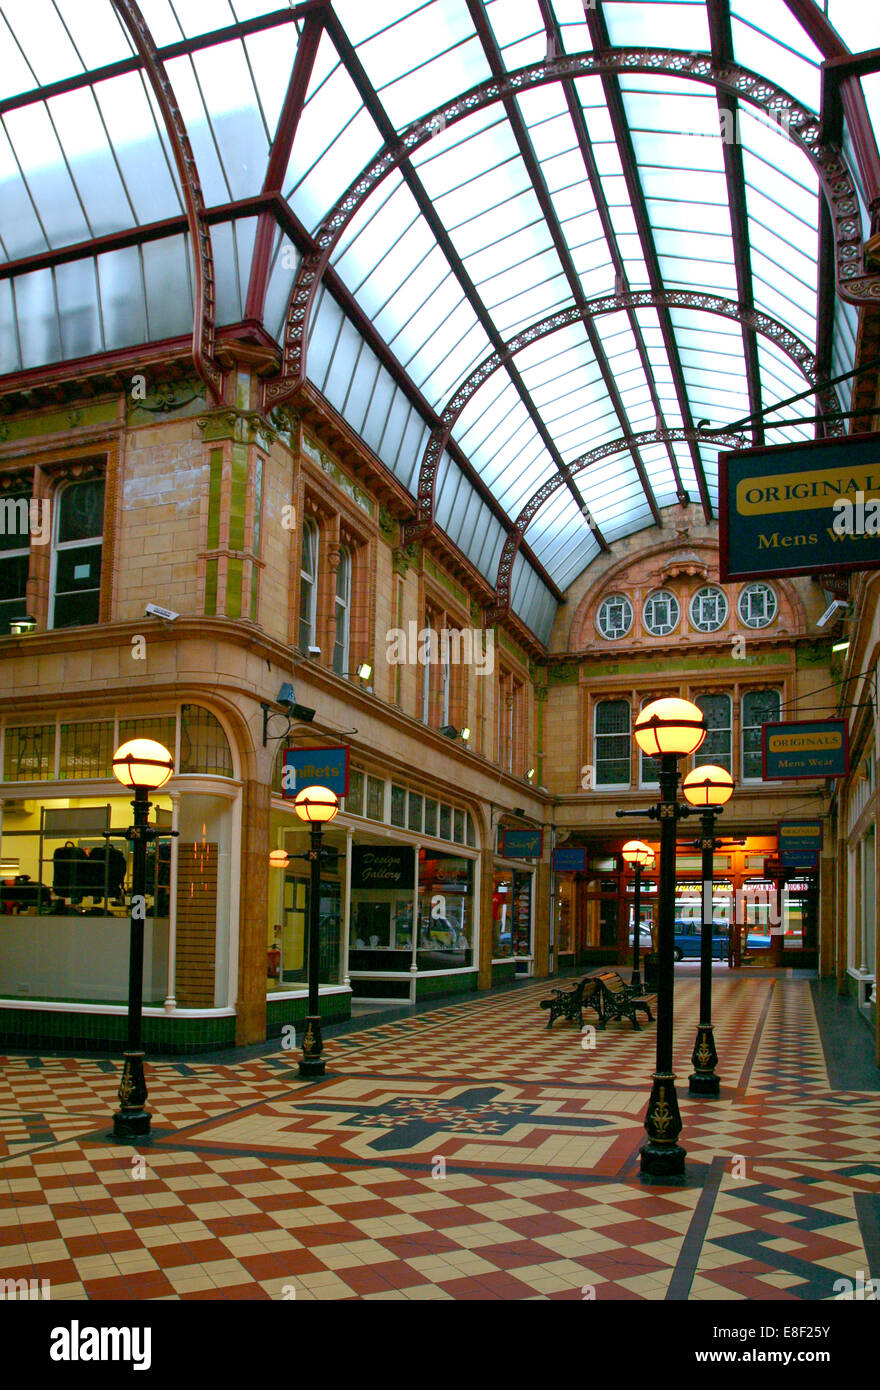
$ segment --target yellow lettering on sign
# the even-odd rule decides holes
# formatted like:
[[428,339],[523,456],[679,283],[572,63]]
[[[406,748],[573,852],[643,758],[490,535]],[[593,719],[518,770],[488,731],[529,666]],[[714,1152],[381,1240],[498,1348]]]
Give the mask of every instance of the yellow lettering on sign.
[[842,733],[838,731],[820,732],[776,735],[769,735],[768,745],[771,752],[801,752],[824,751],[840,749],[843,743]]
[[864,465],[843,465],[820,472],[814,470],[753,477],[739,482],[736,489],[736,510],[740,516],[766,515],[797,511],[830,509],[837,499],[854,500],[856,493],[862,492],[866,503],[871,498],[880,498],[880,457],[877,463]]

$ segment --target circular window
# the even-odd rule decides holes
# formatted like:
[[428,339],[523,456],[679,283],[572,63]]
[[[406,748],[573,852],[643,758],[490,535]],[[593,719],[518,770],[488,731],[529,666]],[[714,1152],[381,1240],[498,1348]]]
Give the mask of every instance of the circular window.
[[643,619],[646,629],[653,635],[659,636],[668,635],[678,625],[680,614],[680,606],[674,594],[666,590],[659,590],[650,595],[644,604]]
[[774,591],[769,585],[762,583],[754,583],[743,587],[738,599],[738,610],[741,621],[750,628],[763,628],[771,623],[777,612],[777,601]]
[[725,623],[728,613],[728,603],[724,591],[714,586],[707,586],[698,590],[693,596],[690,602],[690,619],[694,628],[702,632],[715,632]]
[[597,625],[601,635],[610,640],[625,636],[631,629],[633,621],[633,609],[629,600],[624,595],[614,594],[604,599],[600,605],[597,616]]

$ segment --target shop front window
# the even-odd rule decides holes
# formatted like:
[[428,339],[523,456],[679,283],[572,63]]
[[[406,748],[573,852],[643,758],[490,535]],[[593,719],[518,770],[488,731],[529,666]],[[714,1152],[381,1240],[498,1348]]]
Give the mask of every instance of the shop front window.
[[[284,911],[280,934],[276,926],[275,934],[280,950],[279,974],[282,987],[294,983],[302,984],[308,980],[309,963],[310,881],[308,877],[286,875],[284,887]],[[338,879],[325,878],[322,873],[319,900],[319,955],[318,974],[319,984],[339,983],[342,910],[341,901],[341,885]]]
[[415,851],[411,845],[354,844],[351,851],[351,885],[350,968],[354,971],[401,971],[410,969],[412,954],[412,922],[415,876]]
[[422,848],[419,852],[419,902],[417,963],[419,970],[434,971],[467,967],[473,964],[474,926],[473,862],[470,858]]

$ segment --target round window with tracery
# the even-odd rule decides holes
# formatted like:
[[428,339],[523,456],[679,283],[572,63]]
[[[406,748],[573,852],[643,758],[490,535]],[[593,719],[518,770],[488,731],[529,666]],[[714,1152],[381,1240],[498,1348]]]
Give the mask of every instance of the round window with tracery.
[[629,600],[624,595],[614,594],[604,599],[600,605],[597,616],[597,625],[601,635],[607,639],[612,640],[625,636],[631,629],[633,621],[633,609]]

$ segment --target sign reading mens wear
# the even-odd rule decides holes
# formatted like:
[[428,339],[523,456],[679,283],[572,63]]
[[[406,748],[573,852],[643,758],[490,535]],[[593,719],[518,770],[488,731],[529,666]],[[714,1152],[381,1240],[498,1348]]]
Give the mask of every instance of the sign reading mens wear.
[[880,567],[880,432],[838,439],[806,442],[792,445],[719,453],[719,536],[721,581]]
[[822,844],[822,824],[818,821],[779,821],[778,826],[778,850],[780,860],[784,868],[817,868]]
[[846,720],[826,720],[765,724],[762,728],[763,780],[779,780],[815,777],[842,777],[848,773],[848,741]]

